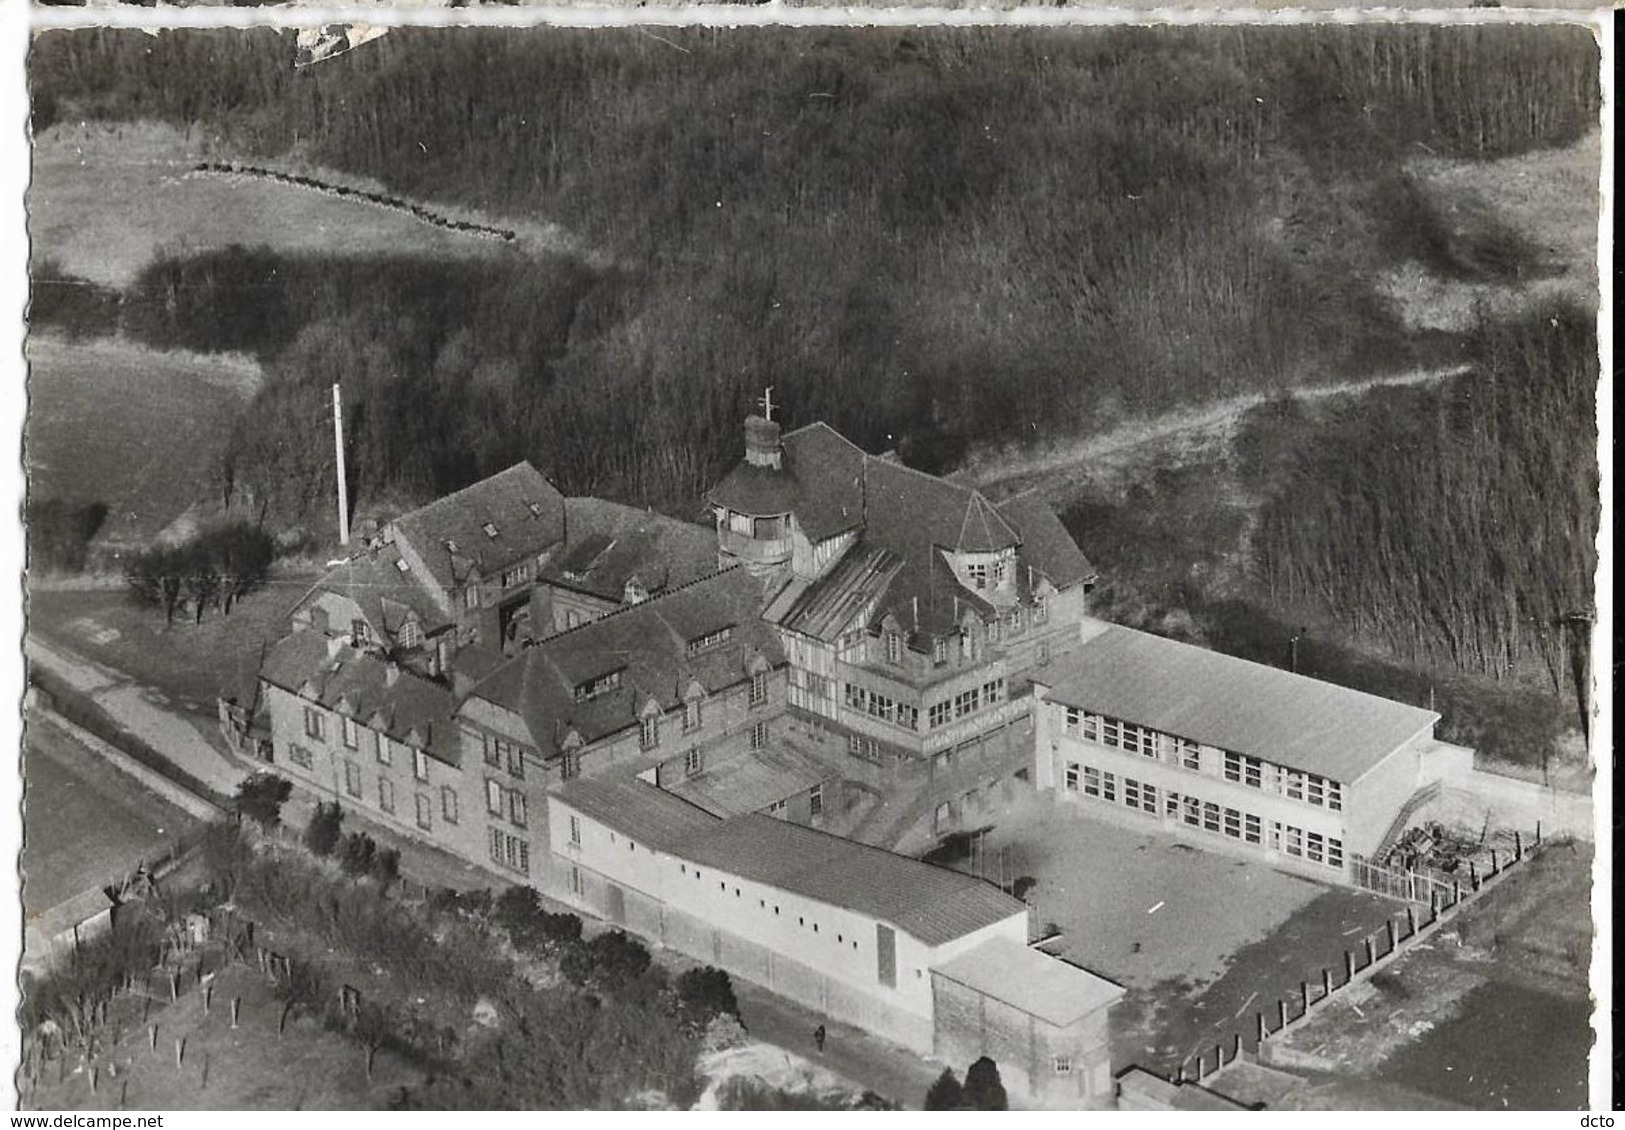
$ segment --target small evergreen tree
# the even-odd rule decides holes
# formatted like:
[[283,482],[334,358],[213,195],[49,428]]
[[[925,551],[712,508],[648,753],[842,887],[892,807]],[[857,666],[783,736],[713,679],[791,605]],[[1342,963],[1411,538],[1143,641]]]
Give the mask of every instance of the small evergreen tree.
[[342,870],[348,875],[359,878],[370,873],[377,850],[375,841],[367,834],[360,832],[353,832],[343,842],[339,860]]
[[400,850],[392,848],[378,849],[371,862],[370,871],[371,876],[380,886],[386,889],[394,884],[400,877]]
[[264,829],[269,830],[279,824],[281,807],[291,794],[292,783],[274,774],[261,772],[252,775],[240,783],[235,796],[236,810],[240,815],[253,820]]
[[946,1111],[959,1109],[963,1099],[963,1088],[952,1070],[946,1068],[928,1090],[925,1097],[923,1109],[929,1111]]
[[675,987],[682,1010],[689,1019],[702,1026],[718,1015],[739,1017],[738,1003],[729,976],[725,971],[708,966],[702,969],[687,970],[678,977]]
[[1008,1110],[1007,1096],[995,1061],[983,1055],[968,1068],[963,1088],[963,1104],[966,1109],[990,1111]]
[[332,854],[341,837],[343,812],[337,801],[330,804],[319,802],[304,835],[305,846],[318,857],[326,857]]

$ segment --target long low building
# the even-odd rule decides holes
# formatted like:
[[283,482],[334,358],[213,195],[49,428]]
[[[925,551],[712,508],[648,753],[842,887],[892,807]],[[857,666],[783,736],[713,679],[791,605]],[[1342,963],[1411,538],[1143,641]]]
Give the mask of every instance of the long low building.
[[1432,743],[1437,713],[1123,627],[1090,621],[1083,646],[1054,665],[1052,684],[1038,686],[1035,781],[1038,787],[1119,823],[1148,824],[1192,836],[1203,845],[1254,857],[1319,878],[1346,882],[1350,857],[1376,852],[1425,780],[1423,760]]
[[720,819],[670,793],[635,779],[580,779],[567,782],[549,797],[549,829],[556,867],[567,876],[565,899],[595,915],[768,988],[817,1011],[961,1067],[985,1053],[996,1057],[1008,1087],[1041,1101],[1075,1105],[1107,1102],[1112,1090],[1106,1014],[1123,990],[1095,975],[1028,948],[1027,905],[980,879],[757,813]]

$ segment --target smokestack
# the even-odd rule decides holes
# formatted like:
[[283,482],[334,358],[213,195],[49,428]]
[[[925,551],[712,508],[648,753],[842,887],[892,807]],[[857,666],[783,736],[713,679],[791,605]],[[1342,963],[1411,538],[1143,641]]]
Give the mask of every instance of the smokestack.
[[333,417],[335,440],[340,540],[341,545],[348,546],[350,537],[342,412],[340,385],[335,382],[332,387],[333,407]]
[[778,423],[764,417],[752,415],[745,420],[745,436],[746,440],[745,459],[751,466],[779,469],[782,463],[781,429]]

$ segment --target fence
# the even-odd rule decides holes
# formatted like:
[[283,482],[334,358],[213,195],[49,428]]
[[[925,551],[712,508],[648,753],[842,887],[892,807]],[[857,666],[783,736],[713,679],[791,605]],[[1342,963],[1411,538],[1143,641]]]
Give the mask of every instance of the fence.
[[[1417,870],[1380,864],[1367,857],[1356,855],[1350,856],[1349,875],[1354,885],[1377,894],[1419,904],[1432,904],[1435,900],[1454,901],[1463,885],[1476,886],[1480,872],[1493,874],[1501,870],[1503,859],[1522,857],[1524,845],[1521,832],[1513,831],[1511,849],[1481,847],[1476,854],[1462,859],[1454,872],[1443,872],[1435,869]],[[1533,843],[1538,846],[1541,836],[1541,827],[1537,821]]]
[[1273,1007],[1256,1011],[1249,1027],[1215,1043],[1210,1054],[1205,1050],[1176,1064],[1171,1082],[1199,1082],[1238,1060],[1269,1061],[1269,1041],[1306,1019],[1352,985],[1361,983],[1456,917],[1459,911],[1499,882],[1502,876],[1536,854],[1541,845],[1537,828],[1536,839],[1526,852],[1520,836],[1515,839],[1514,851],[1507,856],[1492,850],[1489,870],[1480,872],[1475,866],[1465,879],[1452,879],[1448,885],[1430,879],[1425,909],[1407,906],[1401,921],[1391,917],[1380,932],[1365,937],[1357,949],[1344,951],[1340,967],[1321,967],[1318,979],[1301,981],[1299,991],[1290,999],[1277,999]]

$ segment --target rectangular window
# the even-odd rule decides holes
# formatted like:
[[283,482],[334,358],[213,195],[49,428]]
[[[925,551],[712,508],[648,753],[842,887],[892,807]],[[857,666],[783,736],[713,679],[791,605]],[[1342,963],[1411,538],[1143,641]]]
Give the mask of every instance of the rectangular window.
[[306,706],[304,710],[304,731],[307,736],[319,741],[325,741],[325,718],[321,711],[313,707]]
[[1244,759],[1244,783],[1249,787],[1256,789],[1262,789],[1262,763],[1257,759],[1249,757]]
[[1072,1061],[1071,1056],[1058,1054],[1053,1057],[1052,1064],[1054,1073],[1059,1074],[1070,1074],[1072,1071]]
[[1326,804],[1329,809],[1336,811],[1342,811],[1342,791],[1339,783],[1332,781],[1326,781]]
[[644,750],[655,749],[659,744],[659,717],[650,715],[640,720],[640,747]]
[[1033,595],[1032,621],[1036,624],[1040,624],[1048,621],[1049,609],[1047,598],[1039,595]]
[[1304,799],[1304,773],[1294,770],[1288,769],[1283,771],[1285,787],[1285,794],[1291,799],[1300,800]]
[[768,699],[768,679],[766,673],[758,673],[751,676],[749,695],[749,705],[753,707],[764,705]]
[[903,650],[904,646],[902,636],[895,632],[888,632],[886,636],[886,650],[888,662],[895,665],[901,664],[903,660]]
[[1086,795],[1099,797],[1101,793],[1100,770],[1092,766],[1083,766],[1083,790]]
[[1169,819],[1177,818],[1180,810],[1181,802],[1180,794],[1171,792],[1166,794],[1165,805],[1165,814]]
[[1324,838],[1320,833],[1312,832],[1306,832],[1306,856],[1311,862],[1320,863],[1324,861]]
[[567,751],[562,756],[560,762],[560,769],[561,779],[567,781],[576,778],[580,772],[580,753],[573,751]]
[[622,679],[622,670],[616,670],[579,684],[574,689],[573,696],[576,701],[586,701],[620,688]]
[[1148,783],[1142,786],[1143,791],[1142,804],[1143,811],[1153,815],[1157,814],[1158,804],[1157,787]]
[[1324,807],[1325,799],[1324,781],[1320,778],[1312,774],[1307,776],[1307,800],[1312,804]]
[[691,749],[685,752],[683,768],[685,776],[692,776],[701,772],[703,768],[703,755],[700,749]]
[[362,796],[363,787],[360,767],[355,763],[348,760],[344,761],[346,790],[351,795],[358,798]]
[[1185,738],[1173,737],[1173,743],[1175,754],[1183,768],[1193,771],[1200,771],[1202,767],[1199,745]]
[[509,819],[515,826],[525,827],[527,823],[527,799],[524,793],[518,790],[508,792]]
[[1004,700],[1005,682],[1004,678],[1000,678],[985,684],[982,688],[982,692],[986,705],[992,706]]
[[1326,862],[1328,866],[1339,869],[1343,868],[1343,847],[1340,840],[1332,838],[1326,838]]
[[[1122,736],[1121,747],[1127,752],[1140,754],[1144,740],[1148,735],[1135,725],[1125,723],[1122,727]],[[1150,743],[1154,751],[1154,736]]]
[[381,734],[373,733],[376,759],[379,763],[387,766],[392,763],[392,752],[388,738]]
[[1257,815],[1249,813],[1245,815],[1245,829],[1244,838],[1246,842],[1257,845],[1261,843],[1261,820]]
[[898,704],[897,709],[896,723],[901,727],[913,731],[918,730],[918,707],[906,704]]
[[731,627],[729,627],[707,633],[687,643],[686,649],[688,656],[693,656],[727,642],[731,637]]
[[419,829],[430,830],[432,826],[433,803],[429,796],[422,794],[416,794],[415,798],[416,816],[416,822]]
[[767,813],[771,816],[778,819],[786,819],[788,806],[786,800],[780,800],[768,806]]
[[343,743],[346,748],[354,750],[359,748],[359,731],[355,720],[345,715],[341,720],[341,730]]
[[948,644],[946,638],[938,637],[933,640],[933,650],[932,655],[934,664],[942,664],[947,661],[948,653]]
[[289,748],[289,758],[294,764],[308,769],[312,764],[312,756],[309,749],[293,743]]
[[1238,782],[1242,780],[1241,761],[1241,755],[1226,751],[1224,755],[1224,775],[1227,780]]
[[447,823],[454,824],[458,823],[458,796],[454,788],[450,786],[443,786],[441,790],[441,805],[442,817]]
[[577,845],[582,843],[580,818],[574,814],[569,817],[569,833],[570,843]]
[[1290,826],[1286,826],[1286,853],[1294,856],[1303,856],[1302,829]]
[[963,717],[975,713],[980,707],[980,688],[973,688],[956,695],[954,701],[954,717]]
[[[523,750],[520,746],[510,743],[506,750],[506,764],[507,772],[512,776],[519,779],[524,779],[524,765]],[[427,771],[425,762],[424,776],[426,777]]]
[[488,811],[491,815],[502,816],[505,811],[504,790],[501,784],[493,779],[487,779],[486,786]]
[[845,687],[845,700],[847,707],[860,712],[865,709],[866,701],[866,693],[863,688],[855,684],[847,683]]
[[701,702],[698,698],[685,701],[682,730],[686,733],[695,731],[701,727]]
[[1078,735],[1081,729],[1082,713],[1077,707],[1064,707],[1064,726],[1067,733],[1071,735]]
[[465,609],[472,610],[480,607],[480,597],[479,590],[475,587],[471,585],[465,589],[464,595]]
[[429,759],[427,753],[420,749],[414,749],[413,753],[414,765],[414,778],[420,782],[427,782],[429,778]]
[[973,587],[979,590],[986,589],[988,582],[988,567],[985,562],[968,563],[966,568],[967,576],[972,583]]
[[1233,838],[1241,838],[1241,812],[1227,807],[1224,811],[1224,835]]
[[768,743],[768,735],[769,731],[767,722],[763,721],[753,724],[750,734],[750,750],[759,751],[765,749]]
[[500,768],[503,758],[501,748],[503,744],[500,740],[488,734],[482,736],[484,761],[488,765]]
[[579,868],[572,865],[569,872],[569,889],[571,893],[579,897],[583,894],[583,885],[581,873]]
[[1125,778],[1123,782],[1123,789],[1124,805],[1133,808],[1138,808],[1140,803],[1140,783],[1133,779]]
[[1181,799],[1184,807],[1183,822],[1190,826],[1199,826],[1201,822],[1201,803],[1197,798],[1186,796]]
[[947,725],[951,721],[952,704],[948,699],[931,705],[928,710],[928,720],[929,728],[934,729]]
[[505,855],[506,835],[499,828],[491,827],[489,831],[488,851],[492,860],[500,864],[505,862]]
[[1065,788],[1069,791],[1078,791],[1080,782],[1081,768],[1077,762],[1066,762],[1064,773]]
[[822,784],[813,786],[808,795],[809,799],[809,810],[810,816],[816,818],[821,816],[823,812],[823,799]]
[[1107,801],[1115,802],[1117,780],[1115,774],[1108,772],[1102,774],[1102,798]]
[[379,807],[383,812],[393,814],[395,810],[393,782],[385,778],[380,778],[378,782],[378,789]]

